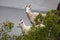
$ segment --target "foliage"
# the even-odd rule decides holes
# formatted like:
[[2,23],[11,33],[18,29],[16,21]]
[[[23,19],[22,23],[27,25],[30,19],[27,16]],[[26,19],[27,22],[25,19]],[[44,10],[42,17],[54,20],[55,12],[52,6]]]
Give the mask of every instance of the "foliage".
[[4,22],[0,24],[1,25],[0,28],[1,26],[0,33],[0,37],[1,35],[0,40],[11,40],[13,38],[7,33],[10,32],[13,27],[14,27],[14,23],[9,21],[5,21],[7,22]]
[[[57,10],[51,10],[46,13],[46,16],[44,17],[40,13],[38,16],[36,16],[36,18],[34,20],[35,21],[35,24],[32,24],[31,30],[28,33],[27,35],[23,33],[24,34],[17,37],[17,36],[13,36],[12,37],[8,35],[8,36],[7,35],[4,35],[4,37],[2,37],[2,39],[0,39],[0,40],[7,40],[10,39],[10,40],[48,40],[49,39],[48,34],[49,34],[49,30],[51,30],[50,34],[51,40],[56,40],[56,34],[57,32],[60,32],[60,24],[58,24],[58,20],[59,20],[59,18],[57,13],[59,12]],[[10,22],[4,22],[3,24],[4,24],[4,27],[10,27],[10,30],[13,26],[14,24]],[[43,28],[40,27],[40,25],[39,25],[41,23],[42,20],[43,24],[46,26]],[[36,24],[38,24],[36,25]],[[7,38],[9,38],[7,39]],[[51,29],[50,29],[51,28]]]
[[16,40],[17,38],[18,37],[14,35],[12,36],[6,33],[3,34],[5,35],[1,38],[0,39],[1,40]]
[[43,22],[43,15],[42,17],[41,13],[39,13],[34,20],[35,22],[35,24],[40,24],[41,22],[42,20]]
[[1,40],[9,40],[10,36],[8,34],[4,33],[3,37],[0,39]]
[[5,21],[7,22],[3,22],[4,27],[9,30],[7,30],[9,33],[14,26],[14,23],[9,21]]
[[[40,28],[40,26],[36,27],[34,26],[33,28],[33,25],[31,30],[30,30],[28,35],[26,35],[26,40],[46,40],[47,38],[47,34],[44,34],[43,33],[46,33],[46,29],[45,31],[46,28],[42,28],[44,29]],[[40,35],[42,34],[43,34],[44,35]]]
[[[59,17],[57,15],[58,11],[56,10],[52,10],[47,12],[45,17],[43,17],[40,13],[35,19],[35,23],[38,24],[38,26],[37,28],[35,24],[33,24],[31,29],[28,34],[29,35],[25,35],[25,39],[28,40],[48,40],[49,39],[48,34],[49,34],[49,30],[52,26],[52,29],[50,30],[52,30],[50,34],[51,34],[50,37],[51,35],[51,40],[56,40],[56,34],[59,30],[60,32],[60,24],[58,24]],[[42,20],[44,25],[45,25],[45,28],[41,28],[39,25],[40,21]]]

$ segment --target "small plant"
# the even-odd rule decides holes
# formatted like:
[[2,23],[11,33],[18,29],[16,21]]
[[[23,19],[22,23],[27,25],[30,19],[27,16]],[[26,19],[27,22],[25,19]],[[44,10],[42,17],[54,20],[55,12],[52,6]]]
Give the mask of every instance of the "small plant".
[[9,21],[5,21],[7,22],[3,22],[3,25],[5,29],[6,29],[9,33],[14,26],[14,23]]

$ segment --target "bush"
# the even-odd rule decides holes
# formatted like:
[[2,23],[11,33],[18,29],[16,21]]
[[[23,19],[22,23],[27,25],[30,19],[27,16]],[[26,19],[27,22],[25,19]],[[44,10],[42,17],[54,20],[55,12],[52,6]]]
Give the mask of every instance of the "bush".
[[[49,38],[48,34],[50,33],[50,38],[51,37],[50,39],[52,40],[56,40],[56,34],[59,30],[60,32],[60,24],[58,24],[58,22],[59,18],[57,14],[59,12],[56,10],[52,10],[47,12],[45,17],[44,17],[40,14],[35,18],[35,22],[38,26],[40,22],[42,19],[44,26],[45,24],[45,28],[41,28],[39,25],[37,28],[35,24],[33,24],[31,29],[32,30],[30,30],[28,35],[25,35],[25,39],[28,40],[48,40]],[[50,32],[48,31],[50,30],[52,31]],[[51,29],[51,28],[52,28],[53,29]]]
[[5,29],[7,29],[8,32],[11,32],[11,30],[14,26],[14,23],[9,21],[5,21],[7,22],[3,22],[3,25]]

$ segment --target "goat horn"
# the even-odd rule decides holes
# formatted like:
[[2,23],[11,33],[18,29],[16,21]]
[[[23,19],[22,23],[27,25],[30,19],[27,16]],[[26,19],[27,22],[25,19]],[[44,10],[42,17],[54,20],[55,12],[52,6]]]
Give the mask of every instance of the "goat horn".
[[21,18],[20,21],[22,20]]

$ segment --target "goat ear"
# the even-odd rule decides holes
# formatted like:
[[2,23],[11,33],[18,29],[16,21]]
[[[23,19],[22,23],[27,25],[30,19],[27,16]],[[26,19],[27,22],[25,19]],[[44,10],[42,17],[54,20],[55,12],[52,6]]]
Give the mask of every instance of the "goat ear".
[[22,19],[19,20],[22,21]]
[[29,4],[29,7],[31,7],[31,4]]
[[27,4],[24,6],[27,7]]

